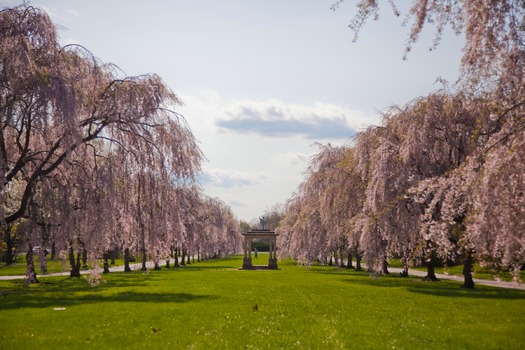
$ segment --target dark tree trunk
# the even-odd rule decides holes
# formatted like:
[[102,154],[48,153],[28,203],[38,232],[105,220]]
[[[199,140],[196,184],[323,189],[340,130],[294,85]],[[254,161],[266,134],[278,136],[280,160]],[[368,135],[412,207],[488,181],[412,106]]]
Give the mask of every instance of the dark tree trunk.
[[403,256],[401,260],[403,264],[403,270],[400,274],[401,277],[408,277],[409,263],[409,259],[408,259],[404,257]]
[[344,260],[344,254],[342,253],[342,249],[339,254],[340,258],[340,265],[338,265],[342,268],[345,268],[346,266]]
[[118,256],[118,248],[114,248],[113,251],[112,249],[110,254],[111,259],[110,263],[112,266],[116,264],[115,260]]
[[349,249],[348,254],[348,258],[347,265],[347,269],[354,269],[353,263],[352,259],[353,259],[351,251]]
[[161,270],[161,268],[158,262],[155,262],[154,264],[154,268],[152,269],[157,270]]
[[103,255],[103,273],[106,274],[110,272],[109,267],[109,252],[105,251]]
[[187,264],[190,265],[191,263],[191,255],[188,251],[187,258]]
[[52,242],[51,247],[51,254],[50,258],[51,260],[55,260],[56,258],[56,247],[55,242]]
[[81,253],[77,253],[77,258],[75,261],[75,256],[73,247],[70,247],[69,255],[70,267],[70,277],[79,277],[81,276],[80,272],[81,262]]
[[200,262],[201,262],[200,250],[200,246],[197,251],[197,255],[198,257],[197,261]]
[[89,268],[87,264],[87,251],[84,246],[82,250],[82,269],[87,269]]
[[130,265],[129,267],[130,259],[129,248],[125,248],[124,253],[124,272],[131,272]]
[[333,253],[334,259],[334,264],[338,269],[339,265],[339,260],[337,252],[335,252]]
[[14,253],[16,248],[15,245],[15,240],[13,236],[12,235],[12,227],[13,226],[9,225],[5,228],[4,233],[4,240],[6,244],[6,248],[4,256],[4,262],[8,265],[12,264],[14,262],[16,254]]
[[168,255],[166,259],[166,268],[170,268],[170,256]]
[[439,281],[435,274],[435,255],[436,254],[432,253],[429,260],[427,262],[427,275],[422,279],[425,281]]
[[473,264],[473,260],[472,251],[467,251],[463,259],[463,267],[464,283],[461,288],[465,288],[474,289],[474,283],[472,274]]
[[34,284],[39,283],[35,270],[34,266],[33,249],[32,245],[28,243],[28,250],[26,254],[26,264],[27,262],[26,279],[27,283]]
[[382,273],[385,274],[389,274],[388,267],[388,262],[386,258],[383,259],[382,269]]
[[46,249],[40,249],[38,253],[39,261],[40,274],[43,275],[47,275],[47,264]]
[[331,254],[330,257],[328,265],[330,266],[333,266],[333,258]]
[[145,247],[143,247],[142,250],[142,265],[141,270],[143,271],[147,271],[147,253]]
[[186,265],[185,261],[186,255],[186,249],[184,248],[182,248],[181,259],[181,266],[185,266]]
[[356,271],[362,271],[361,260],[361,255],[358,253],[356,253]]
[[178,254],[178,250],[176,247],[174,255],[174,267],[179,267]]

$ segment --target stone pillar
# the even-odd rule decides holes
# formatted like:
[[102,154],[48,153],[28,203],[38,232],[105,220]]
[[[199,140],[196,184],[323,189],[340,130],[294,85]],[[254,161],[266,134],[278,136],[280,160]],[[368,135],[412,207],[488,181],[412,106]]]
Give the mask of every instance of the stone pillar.
[[275,238],[271,238],[269,241],[269,245],[270,247],[268,268],[271,269],[278,269],[276,253],[276,240]]
[[245,236],[244,245],[244,250],[243,269],[252,269],[253,267],[252,263],[251,250],[251,239]]

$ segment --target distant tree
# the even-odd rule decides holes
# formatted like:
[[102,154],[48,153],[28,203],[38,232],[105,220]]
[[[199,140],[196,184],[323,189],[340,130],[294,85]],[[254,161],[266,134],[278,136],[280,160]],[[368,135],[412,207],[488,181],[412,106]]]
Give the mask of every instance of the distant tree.
[[274,230],[278,227],[281,220],[284,214],[283,204],[276,204],[270,208],[265,210],[264,215],[265,218],[267,223],[267,228],[270,230]]

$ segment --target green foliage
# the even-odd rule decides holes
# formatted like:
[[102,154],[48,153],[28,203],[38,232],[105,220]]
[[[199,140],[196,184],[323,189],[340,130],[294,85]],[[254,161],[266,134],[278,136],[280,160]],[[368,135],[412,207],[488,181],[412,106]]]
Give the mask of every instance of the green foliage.
[[265,240],[257,240],[252,242],[252,250],[256,248],[260,252],[268,252],[269,250],[269,243]]
[[525,326],[522,321],[525,310],[525,292],[480,286],[475,290],[459,289],[459,283],[449,282],[430,283],[392,276],[374,279],[364,273],[315,265],[308,269],[297,267],[292,261],[281,261],[279,271],[249,271],[237,270],[242,264],[242,256],[190,265],[186,267],[151,272],[113,273],[103,276],[103,282],[97,287],[90,287],[84,278],[75,279],[52,277],[45,278],[40,285],[26,285],[21,281],[0,281],[0,322],[3,326],[0,341],[3,349],[36,348],[80,348],[87,349],[104,348],[137,349],[146,347],[161,349],[185,348],[200,349],[252,349],[281,348],[285,349],[412,348],[440,349],[461,348],[494,348],[519,349],[525,342]]

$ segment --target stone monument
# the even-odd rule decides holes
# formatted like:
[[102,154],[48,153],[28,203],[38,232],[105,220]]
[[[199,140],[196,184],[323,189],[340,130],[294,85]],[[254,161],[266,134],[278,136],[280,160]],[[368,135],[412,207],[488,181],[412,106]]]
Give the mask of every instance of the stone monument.
[[[259,229],[250,230],[245,233],[241,233],[244,237],[244,242],[243,246],[244,254],[243,265],[241,269],[253,270],[256,269],[279,269],[277,263],[277,254],[276,239],[278,235],[273,231],[269,230],[267,227],[267,220],[264,216],[259,217],[260,225]],[[267,266],[253,266],[252,261],[251,251],[252,243],[254,239],[263,239],[268,241],[269,245],[269,260]]]

